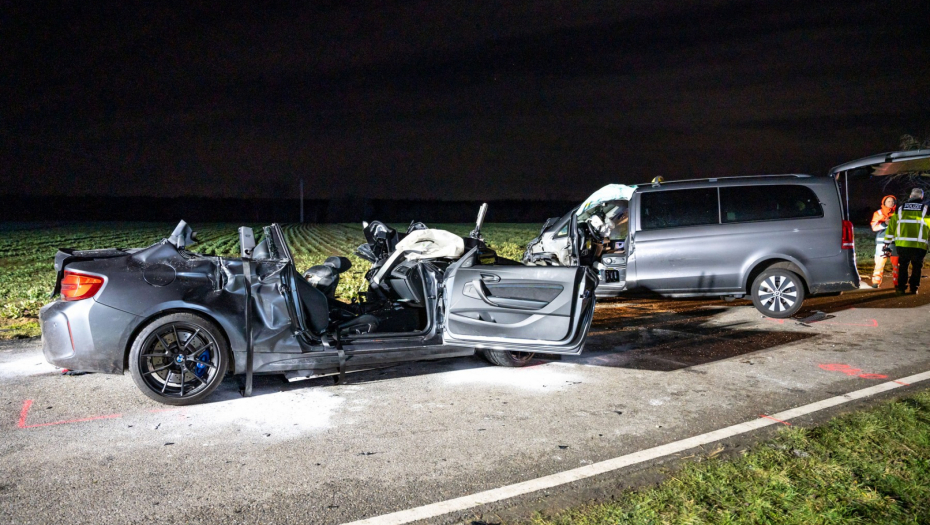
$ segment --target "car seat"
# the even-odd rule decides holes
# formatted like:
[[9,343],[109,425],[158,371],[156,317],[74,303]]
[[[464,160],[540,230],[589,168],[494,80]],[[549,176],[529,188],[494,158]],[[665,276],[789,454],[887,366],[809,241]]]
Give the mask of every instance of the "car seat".
[[320,335],[326,332],[330,323],[329,301],[325,294],[318,289],[310,285],[306,280],[300,279],[294,279],[297,295],[300,301],[300,307],[302,308],[307,329],[316,335]]
[[326,297],[333,298],[339,282],[339,275],[352,267],[351,263],[348,258],[332,256],[326,259],[323,264],[314,266],[305,271],[303,275],[304,279],[312,286],[322,292]]

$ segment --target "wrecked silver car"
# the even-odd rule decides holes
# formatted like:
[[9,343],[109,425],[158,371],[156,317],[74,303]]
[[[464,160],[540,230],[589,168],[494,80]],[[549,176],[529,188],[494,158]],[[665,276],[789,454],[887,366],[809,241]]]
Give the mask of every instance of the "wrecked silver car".
[[197,236],[183,220],[168,238],[142,249],[59,250],[55,263],[58,276],[54,294],[61,297],[40,310],[44,356],[55,366],[78,370],[120,374],[128,369],[135,383],[146,396],[164,404],[185,405],[200,402],[210,395],[227,374],[245,374],[243,393],[251,394],[252,374],[282,374],[292,379],[332,374],[341,380],[346,372],[400,362],[473,355],[478,350],[492,363],[503,366],[523,366],[536,354],[577,354],[582,350],[593,315],[597,277],[586,267],[527,266],[498,256],[483,240],[481,230],[486,204],[471,235],[463,237],[415,223],[403,234],[378,221],[363,225],[366,242],[355,252],[372,264],[366,275],[368,287],[360,302],[345,303],[333,295],[340,276],[352,263],[337,255],[300,273],[279,224],[265,227],[258,243],[251,228],[239,228],[241,258],[206,256],[189,250]]

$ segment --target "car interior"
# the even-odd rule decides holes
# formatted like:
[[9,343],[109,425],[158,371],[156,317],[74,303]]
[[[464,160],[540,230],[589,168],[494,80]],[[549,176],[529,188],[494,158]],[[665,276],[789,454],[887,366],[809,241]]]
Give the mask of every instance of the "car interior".
[[335,298],[341,275],[353,266],[348,258],[335,256],[327,258],[322,264],[307,269],[301,276],[293,278],[293,285],[300,307],[299,317],[303,317],[306,330],[318,337],[325,336],[363,338],[367,334],[377,334],[378,338],[390,334],[407,336],[427,332],[431,327],[433,312],[429,300],[437,300],[437,288],[442,282],[446,269],[472,248],[479,247],[484,262],[491,256],[494,264],[520,264],[499,257],[482,242],[479,232],[476,237],[461,237],[444,230],[434,230],[419,222],[411,223],[404,234],[379,221],[363,224],[363,231],[367,242],[357,248],[356,255],[373,263],[365,276],[368,287],[359,300],[348,303]]
[[[578,214],[578,208],[573,209],[562,217],[549,219],[542,228],[540,235],[530,242],[523,260],[542,265],[560,265],[569,260],[572,254],[573,246],[567,240],[572,218],[575,217],[581,240],[578,252],[578,264],[591,266],[600,261],[609,254],[615,262],[625,258],[627,237],[629,229],[629,200],[611,200],[597,203]],[[531,250],[532,246],[542,244],[541,251]],[[544,235],[548,232],[552,232],[551,240],[544,240]]]
[[625,252],[625,242],[627,238],[629,226],[629,201],[625,200],[605,201],[584,211],[578,218],[579,223],[584,222],[590,230],[592,238],[603,239],[602,247],[597,256],[609,253],[622,256]]

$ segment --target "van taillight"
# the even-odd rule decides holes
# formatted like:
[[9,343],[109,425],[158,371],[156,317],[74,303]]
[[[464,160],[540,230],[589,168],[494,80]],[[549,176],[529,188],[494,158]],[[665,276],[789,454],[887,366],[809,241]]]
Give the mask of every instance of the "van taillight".
[[854,249],[854,231],[852,222],[847,220],[842,220],[842,243],[841,245],[842,249]]
[[87,275],[65,270],[61,285],[61,295],[63,300],[68,301],[74,301],[92,297],[98,293],[104,283],[104,279],[99,277]]

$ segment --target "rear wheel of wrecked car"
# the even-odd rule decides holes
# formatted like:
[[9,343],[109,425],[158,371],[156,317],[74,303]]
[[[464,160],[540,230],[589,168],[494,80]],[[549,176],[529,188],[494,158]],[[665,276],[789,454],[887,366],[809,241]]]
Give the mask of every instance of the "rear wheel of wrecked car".
[[776,318],[787,318],[793,315],[800,309],[805,296],[804,286],[801,277],[795,273],[784,269],[771,269],[763,272],[755,279],[752,285],[752,299],[755,306],[760,312],[769,317]]
[[177,313],[155,319],[138,334],[130,350],[129,367],[133,380],[145,395],[161,403],[172,405],[188,405],[200,402],[212,393],[222,381],[228,368],[228,348],[219,328],[209,321],[198,315],[187,313]]
[[513,367],[521,367],[527,365],[533,358],[535,354],[526,352],[518,352],[484,349],[480,351],[483,357],[490,363],[498,366]]

